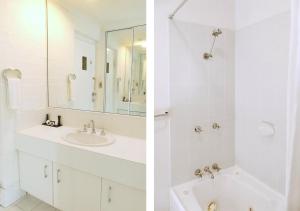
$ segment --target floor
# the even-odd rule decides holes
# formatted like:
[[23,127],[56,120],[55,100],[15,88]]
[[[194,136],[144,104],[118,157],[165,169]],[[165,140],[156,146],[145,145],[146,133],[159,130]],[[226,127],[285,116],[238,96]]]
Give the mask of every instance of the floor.
[[7,208],[0,207],[0,211],[58,211],[58,210],[43,202],[34,197],[27,194],[24,198],[21,199],[12,206]]

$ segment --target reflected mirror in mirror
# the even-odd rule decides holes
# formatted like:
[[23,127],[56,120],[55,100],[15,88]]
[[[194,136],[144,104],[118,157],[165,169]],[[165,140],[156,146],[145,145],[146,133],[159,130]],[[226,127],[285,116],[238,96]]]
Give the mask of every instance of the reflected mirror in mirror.
[[48,22],[48,75],[49,107],[77,109],[81,110],[107,112],[131,115],[146,116],[146,76],[147,72],[146,67],[147,60],[146,51],[146,28],[145,24],[146,20],[146,0],[125,0],[116,2],[109,0],[47,0]]
[[106,37],[107,44],[106,59],[106,95],[105,110],[108,112],[126,114],[128,113],[132,115],[145,115],[146,109],[146,30],[145,26],[137,26],[135,27],[107,32]]

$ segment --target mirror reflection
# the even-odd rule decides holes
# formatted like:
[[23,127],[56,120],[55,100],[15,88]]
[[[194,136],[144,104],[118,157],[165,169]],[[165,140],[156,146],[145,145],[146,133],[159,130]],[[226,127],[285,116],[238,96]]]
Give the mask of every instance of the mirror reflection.
[[91,0],[87,1],[71,0],[48,0],[47,4],[48,12],[48,69],[49,107],[77,109],[91,111],[95,111],[144,116],[146,115],[146,79],[147,69],[145,13],[145,0],[129,0],[119,1],[118,4],[109,0]]
[[109,112],[126,114],[128,111],[133,115],[145,115],[146,107],[145,108],[146,102],[146,39],[145,26],[137,26],[131,28],[107,32],[106,68],[106,97],[105,110]]

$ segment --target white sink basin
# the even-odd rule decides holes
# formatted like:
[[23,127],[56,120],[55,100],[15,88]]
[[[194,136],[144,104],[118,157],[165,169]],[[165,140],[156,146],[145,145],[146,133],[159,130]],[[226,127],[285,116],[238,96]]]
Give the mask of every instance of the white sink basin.
[[74,132],[67,134],[64,138],[65,141],[70,143],[72,144],[84,146],[104,146],[109,145],[114,143],[114,139],[113,136],[109,135],[102,135],[94,134],[79,132]]

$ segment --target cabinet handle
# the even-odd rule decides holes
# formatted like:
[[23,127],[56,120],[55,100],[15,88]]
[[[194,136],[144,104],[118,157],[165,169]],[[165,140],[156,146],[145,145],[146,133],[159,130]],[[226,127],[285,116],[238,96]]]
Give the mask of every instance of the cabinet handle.
[[112,187],[110,186],[109,185],[108,192],[108,203],[111,203],[112,199],[111,198]]
[[44,165],[44,178],[47,178],[48,177],[47,168],[48,170],[48,165]]
[[59,169],[57,169],[57,183],[60,183],[61,181],[60,176],[61,170]]

